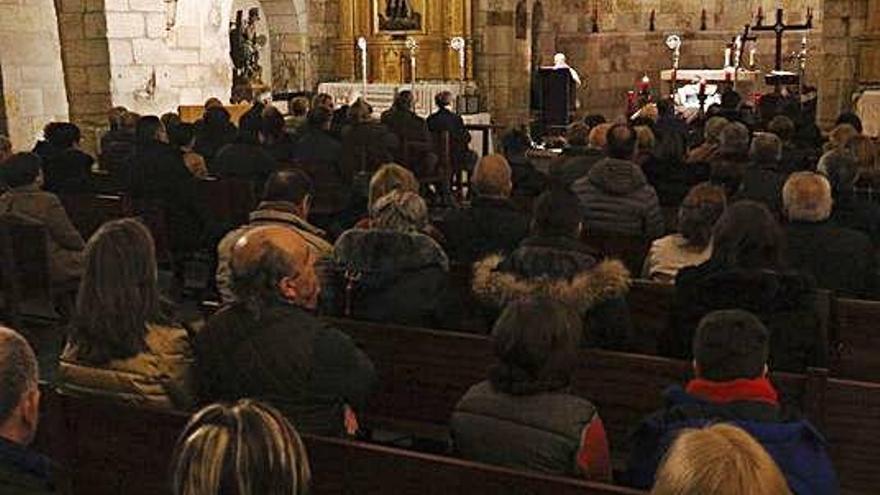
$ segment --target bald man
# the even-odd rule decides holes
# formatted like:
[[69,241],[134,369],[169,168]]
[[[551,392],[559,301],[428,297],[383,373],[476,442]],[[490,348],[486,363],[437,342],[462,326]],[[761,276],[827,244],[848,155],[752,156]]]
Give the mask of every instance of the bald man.
[[472,263],[491,253],[506,254],[513,250],[528,233],[529,225],[529,218],[515,207],[509,198],[513,187],[511,166],[502,155],[489,155],[482,158],[476,167],[471,182],[475,196],[470,205],[462,209],[452,211],[443,223],[443,233],[446,238],[447,253],[452,260],[463,263]]
[[33,440],[37,430],[40,395],[38,387],[38,368],[35,354],[26,340],[13,330],[0,326],[0,381],[3,385],[0,389],[0,481],[0,493],[31,494],[44,494],[55,493],[52,478],[49,459],[26,448]]
[[280,226],[265,226],[250,230],[235,243],[231,257],[232,287],[238,302],[226,307],[209,320],[204,330],[198,334],[195,342],[201,401],[205,403],[253,398],[269,402],[284,411],[301,432],[328,435],[352,433],[352,409],[356,411],[362,408],[375,382],[375,372],[372,364],[347,335],[325,325],[313,315],[321,288],[313,266],[317,258],[301,234]]

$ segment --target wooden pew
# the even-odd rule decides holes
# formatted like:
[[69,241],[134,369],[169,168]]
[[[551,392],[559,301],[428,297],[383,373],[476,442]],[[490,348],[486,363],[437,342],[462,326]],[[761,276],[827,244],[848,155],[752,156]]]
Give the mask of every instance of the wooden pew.
[[[189,416],[180,413],[137,408],[100,399],[63,396],[50,387],[44,387],[42,413],[44,419],[35,447],[63,466],[72,495],[153,495],[169,493],[169,466],[174,445]],[[397,495],[412,495],[462,493],[486,494],[611,495],[633,495],[641,492],[613,486],[502,468],[445,457],[422,454],[346,440],[304,435],[313,475],[312,495],[393,493]]]
[[832,351],[831,368],[832,376],[859,380],[880,381],[880,331],[877,326],[880,321],[880,302],[846,299],[836,299],[833,310]]

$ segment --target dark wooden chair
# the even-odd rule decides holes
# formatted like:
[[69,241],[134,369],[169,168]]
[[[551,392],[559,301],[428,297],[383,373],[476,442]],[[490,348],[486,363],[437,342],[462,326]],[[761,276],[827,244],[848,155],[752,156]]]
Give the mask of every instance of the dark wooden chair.
[[72,222],[84,239],[88,240],[104,223],[129,216],[129,209],[123,196],[119,195],[86,194],[84,195],[63,195],[59,197]]
[[877,324],[880,320],[880,302],[846,299],[836,299],[833,310],[834,320],[832,327],[831,372],[834,377],[874,381],[880,382],[880,329]]

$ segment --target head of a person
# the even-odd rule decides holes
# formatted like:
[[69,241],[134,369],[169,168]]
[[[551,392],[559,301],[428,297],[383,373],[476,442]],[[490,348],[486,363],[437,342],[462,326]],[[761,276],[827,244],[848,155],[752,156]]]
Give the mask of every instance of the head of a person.
[[[296,117],[301,117],[306,116],[310,109],[310,103],[308,99],[304,97],[296,97],[291,100],[290,105],[290,114]],[[332,103],[332,97],[331,100]]]
[[635,132],[629,126],[622,124],[615,124],[608,130],[607,137],[606,151],[609,157],[624,160],[631,160],[636,152],[637,146],[637,137]]
[[639,117],[647,123],[655,124],[659,117],[659,111],[656,104],[650,103],[642,107],[639,111]]
[[175,112],[168,112],[163,114],[160,118],[161,121],[166,128],[166,129],[173,126],[181,124],[182,122],[180,115]]
[[482,158],[475,168],[472,180],[472,186],[477,194],[484,197],[505,198],[509,197],[513,188],[512,175],[512,170],[506,158],[501,155],[496,154],[494,155],[488,155]]
[[878,149],[871,138],[863,135],[858,135],[847,141],[846,150],[850,152],[857,162],[860,172],[863,177],[869,177],[874,178],[880,174],[880,156],[878,156]]
[[530,395],[564,389],[569,385],[576,366],[583,328],[582,319],[568,306],[544,296],[529,296],[509,303],[495,323],[492,332],[492,338],[496,355],[500,363],[490,370],[490,382],[495,390],[514,395]]
[[122,125],[122,121],[123,117],[128,111],[125,107],[121,106],[117,106],[112,108],[108,111],[108,123],[111,130],[115,130],[119,129]]
[[449,91],[441,91],[435,95],[434,101],[436,106],[439,108],[443,108],[448,109],[452,105],[453,99],[453,94]]
[[271,105],[267,105],[262,111],[260,117],[260,134],[266,139],[277,139],[285,134],[285,124],[284,117],[280,111],[275,107]]
[[569,146],[580,147],[586,147],[589,143],[589,139],[591,128],[582,122],[575,122],[568,127],[566,133],[566,141]]
[[29,445],[33,440],[38,427],[40,393],[38,386],[39,373],[37,360],[33,350],[25,338],[13,330],[0,325],[0,398],[0,437],[20,445]]
[[795,125],[791,118],[784,115],[776,115],[769,123],[767,128],[768,132],[776,135],[784,143],[791,142],[795,135]]
[[411,90],[403,90],[398,93],[395,98],[394,103],[395,108],[399,110],[413,112],[415,107],[415,98]]
[[790,221],[815,223],[827,220],[831,216],[833,206],[832,191],[830,183],[826,177],[817,173],[804,171],[791,174],[785,183],[782,192],[784,210]]
[[679,434],[665,455],[657,472],[651,495],[699,495],[704,494],[727,495],[791,495],[786,479],[773,459],[761,445],[745,431],[731,424],[719,423],[700,429],[687,429]]
[[698,325],[693,342],[693,364],[695,375],[699,378],[715,382],[725,382],[741,379],[755,379],[764,377],[768,372],[767,363],[769,355],[769,332],[763,323],[752,313],[743,310],[733,309],[713,312],[705,316]]
[[222,105],[218,106],[207,106],[203,116],[203,124],[206,131],[218,134],[227,132],[231,124],[231,117],[228,111]]
[[749,158],[752,163],[759,166],[768,165],[777,165],[782,158],[783,146],[783,142],[776,134],[765,132],[759,132],[754,135],[749,151]]
[[223,108],[224,106],[221,100],[215,97],[211,97],[206,100],[204,104],[204,108],[206,111],[213,108]]
[[719,139],[719,153],[733,156],[740,156],[744,157],[748,155],[750,144],[750,133],[747,127],[743,124],[739,122],[731,122],[722,130]]
[[778,270],[783,266],[784,239],[778,223],[766,206],[753,201],[743,200],[728,206],[713,230],[713,248],[712,259],[729,268]]
[[725,117],[716,116],[708,119],[704,128],[704,138],[705,142],[711,145],[718,145],[720,142],[721,133],[727,126],[730,122]]
[[0,169],[0,176],[7,187],[14,188],[42,184],[42,160],[38,155],[28,152],[20,152],[14,154],[5,161]]
[[313,99],[311,104],[311,108],[314,109],[320,107],[324,107],[332,113],[335,107],[335,103],[333,98],[330,94],[324,93],[318,93]]
[[839,125],[844,124],[852,126],[860,135],[863,131],[863,124],[861,119],[856,113],[852,112],[844,112],[839,115],[836,121],[835,125]]
[[852,191],[859,179],[860,175],[860,171],[856,160],[851,153],[844,150],[836,149],[827,152],[823,154],[818,163],[817,170],[828,178],[833,191],[838,192],[847,192]]
[[121,121],[121,125],[120,129],[128,133],[133,134],[136,132],[137,124],[141,116],[135,112],[127,111],[123,115]]
[[61,150],[68,149],[79,144],[81,137],[81,132],[78,126],[72,123],[66,122],[58,122],[53,126],[45,136],[46,140],[55,148]]
[[218,404],[207,406],[192,417],[178,439],[172,458],[172,492],[176,495],[212,495],[227,494],[250,495],[307,495],[311,477],[310,467],[305,447],[297,431],[280,412],[268,405],[251,400],[243,400],[231,405]]
[[607,140],[608,132],[613,126],[613,124],[603,122],[592,128],[589,135],[589,146],[594,149],[601,150],[605,150],[607,146]]
[[372,119],[373,109],[363,98],[359,98],[349,107],[348,114],[349,121],[353,124],[360,124],[370,122]]
[[373,175],[369,184],[368,199],[368,207],[372,207],[378,199],[396,190],[419,193],[420,187],[418,180],[412,172],[399,164],[390,163],[381,166]]
[[168,137],[165,127],[159,117],[150,115],[141,117],[138,120],[135,133],[137,143],[142,146],[158,142],[168,142]]
[[371,206],[370,213],[373,227],[380,230],[386,230],[404,233],[413,233],[422,232],[428,225],[429,221],[427,204],[416,192],[395,190],[380,198]]
[[85,270],[80,284],[73,321],[72,342],[78,347],[78,356],[86,362],[99,364],[136,355],[144,349],[147,325],[151,323],[160,324],[166,322],[158,285],[158,278],[153,237],[148,229],[140,221],[131,218],[107,222],[89,239],[85,251]]
[[563,66],[567,64],[567,62],[566,55],[562,53],[556,53],[554,56],[554,64],[558,66]]
[[603,115],[599,114],[587,114],[583,119],[583,123],[591,129],[595,129],[599,125],[607,123],[607,119]]
[[333,116],[333,111],[323,106],[318,106],[313,108],[308,112],[307,121],[309,126],[314,129],[318,129],[328,131],[331,129]]
[[722,93],[721,98],[721,108],[728,110],[737,110],[742,102],[742,98],[740,94],[733,90],[727,90]]
[[831,130],[828,137],[828,141],[826,145],[826,149],[845,148],[853,138],[854,138],[860,134],[852,125],[844,123],[845,124],[839,124]]
[[237,138],[239,142],[254,144],[259,144],[262,131],[263,131],[263,121],[262,116],[263,108],[256,105],[240,117],[239,124],[239,130]]
[[167,128],[168,137],[171,144],[176,147],[181,148],[189,148],[193,146],[196,132],[195,125],[190,123],[178,123]]
[[651,152],[654,150],[656,143],[655,133],[647,126],[636,126],[633,130],[635,131],[637,139],[637,144],[639,152]]
[[311,310],[316,308],[320,288],[314,266],[316,257],[302,236],[290,229],[280,226],[263,226],[249,231],[239,239],[233,247],[230,264],[233,292],[239,300],[245,302],[253,314],[258,317],[260,309],[287,303]]
[[262,198],[266,202],[280,202],[292,204],[301,218],[307,218],[314,189],[312,181],[304,171],[292,169],[273,172],[265,183]]
[[667,117],[674,116],[675,112],[675,105],[670,98],[662,98],[657,102],[657,106],[658,112],[661,117]]
[[533,215],[531,229],[536,236],[558,237],[567,237],[578,238],[582,230],[583,211],[577,196],[566,188],[554,187],[540,195],[537,199],[533,208]]
[[707,182],[694,186],[683,200],[678,213],[678,228],[681,235],[687,240],[689,245],[699,248],[704,248],[711,242],[713,229],[726,207],[726,194],[724,188]]
[[527,132],[521,128],[514,128],[507,132],[502,139],[502,144],[503,154],[509,159],[522,156],[528,152],[532,146],[532,142]]

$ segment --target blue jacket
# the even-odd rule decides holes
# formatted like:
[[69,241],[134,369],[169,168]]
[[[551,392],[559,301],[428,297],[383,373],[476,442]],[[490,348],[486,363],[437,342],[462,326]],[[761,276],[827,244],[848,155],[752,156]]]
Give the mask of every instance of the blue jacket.
[[674,386],[665,391],[666,407],[642,421],[630,438],[631,452],[623,482],[637,488],[648,489],[653,485],[655,473],[659,466],[666,451],[682,429],[702,427],[717,422],[731,423],[745,430],[759,442],[776,462],[786,479],[792,492],[797,495],[826,495],[838,493],[839,487],[836,475],[826,451],[826,443],[823,437],[808,421],[783,419],[779,407],[760,402],[736,402],[725,404],[714,404],[688,394],[679,386]]

